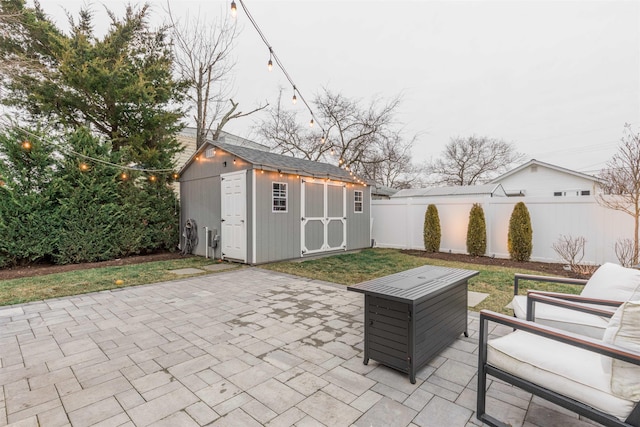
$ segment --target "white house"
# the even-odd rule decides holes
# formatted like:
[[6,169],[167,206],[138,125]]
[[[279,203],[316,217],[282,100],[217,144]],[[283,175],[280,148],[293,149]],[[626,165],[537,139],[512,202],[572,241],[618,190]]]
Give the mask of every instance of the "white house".
[[555,196],[559,197],[592,196],[602,192],[602,186],[600,180],[596,177],[533,159],[528,162],[492,180],[489,184],[501,184],[508,196],[547,197]]

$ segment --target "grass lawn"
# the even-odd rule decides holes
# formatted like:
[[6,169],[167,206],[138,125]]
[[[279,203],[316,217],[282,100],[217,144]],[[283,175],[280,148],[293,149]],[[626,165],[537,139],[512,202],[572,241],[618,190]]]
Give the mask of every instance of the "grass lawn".
[[[474,270],[478,270],[481,274],[469,280],[469,290],[490,294],[483,302],[471,309],[478,311],[482,309],[487,309],[512,315],[512,310],[504,308],[513,298],[513,278],[515,273],[542,274],[531,270],[520,269],[445,261],[411,256],[394,249],[383,249],[377,248],[362,250],[361,252],[338,255],[299,262],[283,262],[270,264],[262,267],[272,270],[315,279],[349,285],[425,265],[431,265]],[[521,282],[519,293],[526,294],[527,286],[536,289],[577,294],[582,290],[582,286],[570,285],[561,285],[527,281]]]
[[[469,290],[491,294],[484,301],[472,310],[479,310],[485,308],[504,313],[511,314],[511,310],[504,308],[512,300],[513,277],[516,272],[535,274],[539,273],[528,270],[445,261],[412,256],[393,249],[366,249],[356,253],[343,254],[299,262],[282,262],[259,266],[266,269],[346,285],[353,284],[428,264],[456,268],[478,270],[481,274],[469,280]],[[197,268],[213,263],[210,259],[199,257],[109,267],[97,268],[25,278],[0,281],[0,305],[7,305],[137,285],[172,280],[191,276],[177,276],[167,270],[191,267]],[[579,293],[582,287],[567,285],[554,285],[526,281],[521,286],[520,293],[526,294],[526,285],[534,288],[562,292]],[[116,280],[123,280],[121,285],[116,284]]]
[[[27,302],[117,288],[165,281],[205,274],[205,273],[190,275],[177,275],[167,270],[171,270],[192,267],[196,268],[212,264],[213,260],[200,257],[190,257],[188,258],[128,265],[97,268],[58,273],[32,277],[0,281],[0,305],[7,305]],[[122,284],[116,284],[116,280],[122,280]]]

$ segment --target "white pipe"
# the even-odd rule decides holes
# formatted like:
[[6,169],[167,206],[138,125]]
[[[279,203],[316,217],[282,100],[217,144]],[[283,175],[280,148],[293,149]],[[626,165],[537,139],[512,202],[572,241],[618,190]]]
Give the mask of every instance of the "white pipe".
[[206,226],[204,227],[205,231],[205,258],[208,258],[208,250],[209,246],[208,237],[208,227]]

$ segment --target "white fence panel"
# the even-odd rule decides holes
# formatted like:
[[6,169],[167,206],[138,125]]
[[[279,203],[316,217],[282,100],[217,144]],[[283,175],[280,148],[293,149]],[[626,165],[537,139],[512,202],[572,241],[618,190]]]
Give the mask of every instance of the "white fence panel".
[[372,213],[373,223],[372,236],[378,247],[414,249],[423,249],[423,232],[424,215],[428,204],[435,204],[438,209],[442,233],[441,252],[466,253],[466,237],[469,213],[473,203],[480,203],[484,210],[487,227],[487,255],[508,259],[507,237],[510,218],[515,204],[521,201],[525,203],[530,213],[533,231],[533,242],[532,261],[557,262],[561,261],[551,246],[563,235],[575,237],[582,236],[587,240],[583,262],[598,264],[606,262],[618,262],[614,248],[617,240],[623,238],[633,238],[633,218],[629,215],[600,206],[593,197],[584,196],[572,198],[561,197],[497,198],[478,196],[474,197],[443,197],[372,200]]

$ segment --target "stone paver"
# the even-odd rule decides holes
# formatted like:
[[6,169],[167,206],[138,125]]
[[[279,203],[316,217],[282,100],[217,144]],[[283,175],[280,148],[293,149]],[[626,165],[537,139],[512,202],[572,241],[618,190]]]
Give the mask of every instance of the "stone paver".
[[[234,269],[181,280],[5,307],[0,307],[0,425],[97,426],[301,426],[480,426],[475,416],[478,315],[469,313],[469,338],[461,337],[417,373],[417,384],[410,384],[407,376],[372,361],[363,366],[363,296],[337,285],[251,268],[240,268],[227,264],[213,264],[209,270]],[[488,412],[515,426],[592,426],[572,413],[498,381],[490,381],[487,394]],[[495,328],[493,334],[509,333],[509,328]]]

